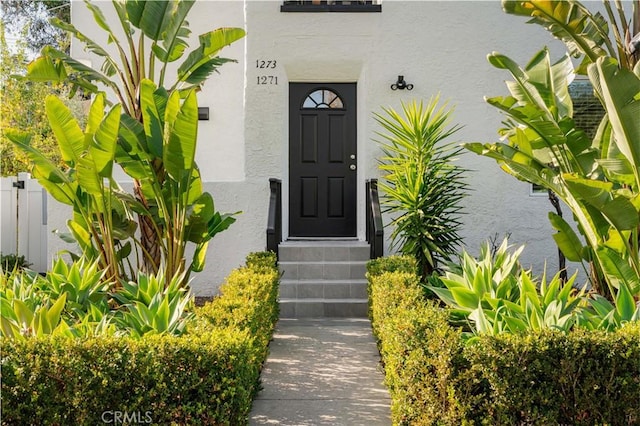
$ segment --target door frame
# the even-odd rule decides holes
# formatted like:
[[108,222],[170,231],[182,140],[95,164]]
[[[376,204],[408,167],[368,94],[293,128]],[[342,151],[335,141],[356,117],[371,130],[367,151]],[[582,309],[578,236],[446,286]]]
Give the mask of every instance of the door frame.
[[[361,217],[363,206],[361,206],[361,185],[360,173],[362,150],[360,143],[358,130],[360,118],[358,109],[359,97],[358,85],[357,81],[321,81],[317,82],[309,81],[289,81],[288,88],[286,122],[286,142],[284,149],[286,154],[284,161],[285,170],[283,190],[283,229],[285,233],[285,239],[300,239],[304,240],[325,239],[345,239],[349,240],[360,239],[362,222]],[[343,236],[292,236],[291,227],[292,214],[291,209],[291,167],[291,123],[293,102],[291,89],[292,85],[301,85],[310,86],[306,93],[311,93],[316,89],[332,89],[338,92],[342,90],[340,86],[352,86],[353,94],[351,101],[347,108],[352,109],[353,119],[352,127],[353,137],[353,148],[356,158],[354,162],[356,167],[353,185],[354,207],[353,205],[354,222],[353,235]],[[299,103],[304,102],[304,95],[300,95]]]

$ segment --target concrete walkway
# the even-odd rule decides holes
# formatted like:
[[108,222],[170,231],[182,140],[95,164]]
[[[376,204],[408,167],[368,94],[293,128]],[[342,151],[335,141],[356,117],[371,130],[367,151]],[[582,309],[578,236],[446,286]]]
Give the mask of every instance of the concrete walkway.
[[261,375],[262,389],[254,402],[249,425],[310,425],[355,426],[360,425],[375,426],[390,425],[390,402],[389,395],[383,383],[383,375],[378,352],[368,319],[280,319],[270,346],[270,353]]

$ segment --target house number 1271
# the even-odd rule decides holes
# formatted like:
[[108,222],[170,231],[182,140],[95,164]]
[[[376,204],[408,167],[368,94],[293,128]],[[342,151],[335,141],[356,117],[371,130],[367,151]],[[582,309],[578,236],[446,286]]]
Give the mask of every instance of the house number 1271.
[[278,78],[277,76],[269,75],[264,75],[262,76],[257,76],[257,84],[260,85],[277,85],[278,83]]

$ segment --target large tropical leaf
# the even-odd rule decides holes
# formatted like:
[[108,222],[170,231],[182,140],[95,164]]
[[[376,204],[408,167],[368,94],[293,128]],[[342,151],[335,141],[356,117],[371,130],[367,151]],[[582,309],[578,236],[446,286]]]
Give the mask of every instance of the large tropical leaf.
[[[176,116],[168,135],[168,142],[165,147],[164,153],[164,162],[166,169],[170,176],[177,181],[180,181],[184,175],[189,174],[193,168],[197,138],[198,114],[197,100],[195,91],[191,91],[182,104]],[[174,92],[171,96],[168,105],[179,102],[180,96],[178,92]],[[167,124],[170,120],[167,116]]]
[[611,125],[614,141],[617,147],[633,167],[637,183],[640,183],[640,118],[640,78],[630,71],[619,67],[616,61],[611,58],[601,58],[588,69],[589,77],[597,94],[606,110],[608,119]]
[[140,107],[142,114],[144,129],[146,136],[146,142],[150,152],[154,157],[163,158],[163,144],[164,126],[163,122],[164,116],[158,109],[158,105],[156,93],[158,88],[151,80],[145,79],[141,82],[140,89]]
[[605,45],[610,55],[615,55],[615,51],[608,41],[608,24],[600,13],[593,14],[578,1],[570,0],[557,1],[539,0],[522,1],[518,0],[503,0],[502,5],[506,13],[532,18],[529,22],[539,24],[565,43],[571,55],[575,57],[585,55],[585,59],[580,68],[584,71],[587,64],[596,61],[598,57],[606,55],[607,51],[603,47]]
[[118,131],[120,123],[121,106],[118,104],[112,108],[106,116],[101,122],[97,130],[89,147],[89,152],[95,164],[96,170],[99,176],[105,178],[111,178],[118,136]]
[[548,216],[553,228],[558,231],[553,237],[559,248],[568,260],[575,262],[579,262],[583,260],[582,258],[583,246],[580,240],[574,231],[566,221],[560,216],[553,212],[549,212]]
[[610,248],[605,246],[601,246],[596,250],[596,254],[599,260],[600,264],[607,279],[610,284],[619,290],[621,281],[625,283],[633,294],[637,294],[640,290],[640,278],[638,274],[629,263],[629,259],[625,259],[618,253]]
[[63,160],[73,166],[80,158],[86,148],[84,134],[69,108],[59,99],[56,96],[48,95],[45,101],[45,107],[50,126],[57,140]]
[[220,28],[199,36],[199,46],[189,54],[185,60],[178,68],[178,83],[185,82],[197,86],[201,84],[214,70],[225,62],[229,62],[231,60],[216,57],[220,50],[224,47],[244,37],[246,32],[240,28]]

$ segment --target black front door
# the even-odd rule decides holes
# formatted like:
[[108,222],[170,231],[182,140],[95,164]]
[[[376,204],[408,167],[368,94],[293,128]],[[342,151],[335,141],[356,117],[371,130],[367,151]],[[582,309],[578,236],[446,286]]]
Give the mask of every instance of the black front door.
[[352,237],[356,236],[356,100],[356,83],[317,84],[305,83],[290,83],[290,128],[289,179],[290,215],[289,234],[293,237]]

